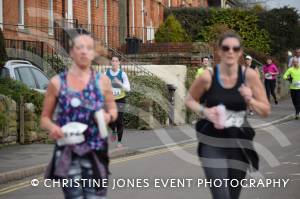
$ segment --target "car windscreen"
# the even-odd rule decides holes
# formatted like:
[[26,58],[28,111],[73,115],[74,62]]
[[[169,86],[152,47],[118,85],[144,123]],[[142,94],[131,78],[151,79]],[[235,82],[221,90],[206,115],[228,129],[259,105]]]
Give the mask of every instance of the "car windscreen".
[[37,83],[39,89],[45,90],[47,87],[49,83],[49,79],[39,70],[34,68],[30,68],[34,76]]
[[18,67],[16,70],[20,77],[20,81],[27,85],[28,87],[36,89],[37,87],[34,77],[32,73],[29,68],[30,67]]

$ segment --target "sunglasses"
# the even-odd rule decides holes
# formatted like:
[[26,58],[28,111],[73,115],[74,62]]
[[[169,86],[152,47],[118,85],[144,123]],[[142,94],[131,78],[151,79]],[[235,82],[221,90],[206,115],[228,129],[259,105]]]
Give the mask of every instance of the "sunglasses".
[[221,46],[222,51],[225,52],[229,52],[231,48],[234,52],[238,53],[236,52],[239,52],[241,50],[241,46],[236,46],[230,47],[226,45],[222,45],[224,46]]

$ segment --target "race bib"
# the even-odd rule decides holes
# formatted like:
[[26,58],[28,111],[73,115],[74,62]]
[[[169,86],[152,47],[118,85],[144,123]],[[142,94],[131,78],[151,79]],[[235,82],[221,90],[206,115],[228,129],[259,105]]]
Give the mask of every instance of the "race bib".
[[266,73],[265,75],[265,79],[272,79],[272,75],[270,73]]
[[112,88],[113,96],[117,96],[121,95],[122,91],[120,88]]
[[297,81],[293,83],[293,86],[300,89],[300,81]]
[[225,128],[234,127],[241,127],[244,123],[246,112],[247,111],[240,111],[238,112],[234,111],[226,110],[226,115]]

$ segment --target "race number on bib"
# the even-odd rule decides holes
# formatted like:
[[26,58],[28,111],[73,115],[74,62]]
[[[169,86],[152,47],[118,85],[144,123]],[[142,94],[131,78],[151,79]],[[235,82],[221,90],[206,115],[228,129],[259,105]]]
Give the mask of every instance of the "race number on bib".
[[299,88],[300,90],[300,81],[295,82],[293,83],[294,87]]
[[226,117],[225,128],[234,127],[241,127],[244,123],[246,112],[244,111],[237,112],[228,110],[226,110]]
[[265,75],[265,79],[272,79],[272,75],[270,73],[266,73]]
[[121,89],[117,88],[112,88],[113,96],[117,96],[121,95]]

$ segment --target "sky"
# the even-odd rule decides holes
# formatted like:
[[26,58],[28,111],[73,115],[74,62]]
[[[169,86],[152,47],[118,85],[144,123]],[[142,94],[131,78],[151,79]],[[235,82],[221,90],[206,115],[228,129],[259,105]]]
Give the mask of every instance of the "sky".
[[269,0],[267,4],[270,8],[277,8],[281,7],[286,6],[286,5],[291,7],[295,7],[298,11],[300,14],[300,0]]

